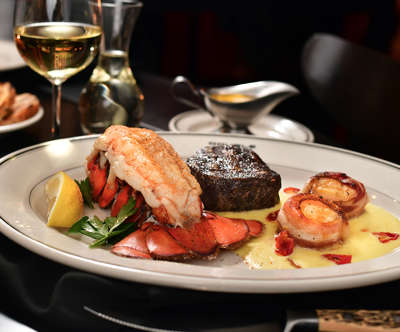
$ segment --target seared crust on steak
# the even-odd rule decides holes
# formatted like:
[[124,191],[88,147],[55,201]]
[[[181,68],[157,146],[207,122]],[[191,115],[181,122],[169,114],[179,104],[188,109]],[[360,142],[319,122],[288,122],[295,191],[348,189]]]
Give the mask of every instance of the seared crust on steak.
[[267,164],[251,149],[239,144],[219,144],[209,145],[197,151],[194,155],[187,159],[187,163],[202,189],[201,199],[206,209],[213,211],[241,211],[266,208],[271,207],[279,203],[279,191],[281,187],[281,178],[279,174],[269,168]]

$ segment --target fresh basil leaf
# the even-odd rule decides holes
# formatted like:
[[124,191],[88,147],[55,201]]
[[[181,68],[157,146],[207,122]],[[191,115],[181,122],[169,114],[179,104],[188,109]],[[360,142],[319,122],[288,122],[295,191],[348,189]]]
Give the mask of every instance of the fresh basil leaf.
[[78,184],[80,191],[81,191],[84,202],[89,208],[93,209],[94,207],[91,195],[91,188],[90,184],[89,179],[87,176],[85,179],[81,181],[76,180],[74,181]]

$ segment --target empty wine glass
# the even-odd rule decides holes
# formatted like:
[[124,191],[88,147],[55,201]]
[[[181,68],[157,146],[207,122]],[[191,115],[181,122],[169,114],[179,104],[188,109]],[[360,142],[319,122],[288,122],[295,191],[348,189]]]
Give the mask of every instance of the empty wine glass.
[[93,24],[88,1],[70,0],[15,0],[14,9],[14,39],[18,50],[22,57],[29,67],[50,81],[52,85],[52,124],[51,133],[53,138],[59,137],[61,106],[61,85],[69,78],[85,68],[90,64],[97,54],[102,33],[100,25]]

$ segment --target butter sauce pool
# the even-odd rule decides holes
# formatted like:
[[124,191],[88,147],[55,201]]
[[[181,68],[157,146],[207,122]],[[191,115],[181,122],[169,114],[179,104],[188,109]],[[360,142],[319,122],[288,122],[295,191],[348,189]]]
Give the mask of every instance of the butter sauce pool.
[[395,217],[384,209],[370,203],[366,207],[364,213],[358,217],[353,218],[349,220],[349,234],[343,242],[321,249],[312,249],[303,247],[296,245],[292,254],[288,256],[281,256],[275,253],[275,234],[277,234],[278,225],[277,221],[268,221],[267,217],[270,213],[279,209],[288,196],[284,192],[280,192],[281,203],[271,208],[267,209],[239,212],[224,212],[218,213],[224,216],[234,218],[255,219],[264,223],[264,231],[262,235],[250,241],[237,250],[236,253],[243,258],[250,268],[257,269],[287,269],[319,267],[337,265],[323,256],[325,254],[352,255],[352,263],[382,256],[391,252],[400,246],[400,239],[392,240],[385,243],[380,242],[378,238],[373,232],[387,232],[400,234],[400,221]]

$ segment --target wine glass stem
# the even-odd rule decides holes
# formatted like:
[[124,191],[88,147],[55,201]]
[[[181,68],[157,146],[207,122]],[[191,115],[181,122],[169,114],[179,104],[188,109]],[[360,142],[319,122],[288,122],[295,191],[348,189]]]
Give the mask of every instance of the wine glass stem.
[[51,130],[52,138],[54,139],[59,138],[60,132],[60,127],[61,105],[61,84],[56,84],[52,83],[52,126]]

